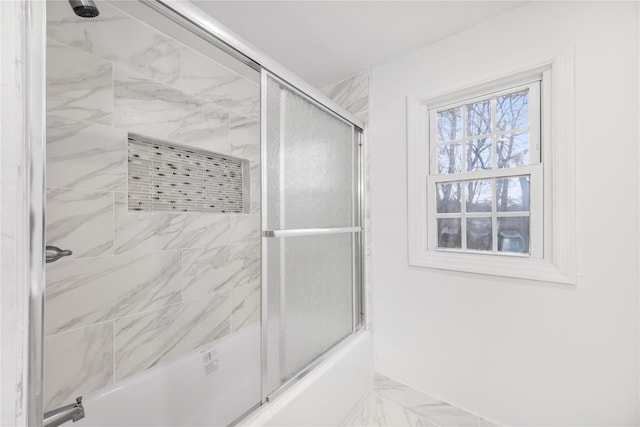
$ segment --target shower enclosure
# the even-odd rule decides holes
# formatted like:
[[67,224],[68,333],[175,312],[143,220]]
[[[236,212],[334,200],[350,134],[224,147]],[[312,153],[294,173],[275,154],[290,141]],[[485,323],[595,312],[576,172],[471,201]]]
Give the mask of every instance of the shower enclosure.
[[[43,414],[84,396],[85,423],[154,425],[150,412],[137,419],[92,420],[92,401],[151,377],[160,400],[180,400],[193,386],[198,388],[196,403],[190,398],[188,413],[165,414],[162,421],[175,425],[230,424],[279,395],[315,367],[330,350],[362,329],[362,122],[209,18],[191,3],[167,1],[71,1],[33,2],[32,7],[46,14],[46,156],[45,233],[47,264],[44,286],[44,321],[38,325],[38,303],[42,305],[42,288],[32,288],[34,306],[30,336],[33,342],[30,390],[29,425],[40,425]],[[40,395],[38,385],[40,340],[44,342],[44,388]],[[79,12],[69,6],[90,7]],[[37,197],[38,182],[31,187]],[[158,378],[171,378],[164,385]]]

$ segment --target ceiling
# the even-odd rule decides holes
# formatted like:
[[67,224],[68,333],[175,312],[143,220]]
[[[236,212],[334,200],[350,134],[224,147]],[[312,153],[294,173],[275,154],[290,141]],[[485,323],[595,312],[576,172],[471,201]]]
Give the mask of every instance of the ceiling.
[[199,7],[247,41],[316,87],[321,88],[379,64],[392,60],[416,49],[464,30],[469,27],[524,4],[520,1],[319,1],[234,1],[192,0]]

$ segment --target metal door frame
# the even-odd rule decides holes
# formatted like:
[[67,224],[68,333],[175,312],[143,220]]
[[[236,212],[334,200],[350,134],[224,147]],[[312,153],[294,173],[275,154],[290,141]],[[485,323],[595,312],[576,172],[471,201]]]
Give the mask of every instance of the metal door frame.
[[[25,210],[29,213],[29,226],[23,237],[29,242],[28,265],[24,272],[25,281],[24,287],[28,287],[28,331],[25,343],[24,358],[26,366],[24,392],[27,397],[27,425],[37,427],[42,426],[43,406],[43,336],[45,271],[44,254],[46,128],[46,2],[38,0],[25,0],[16,3],[21,3],[21,14],[22,54],[25,61],[24,72],[21,79],[24,84],[24,97],[20,100],[25,116],[24,123],[20,123],[24,146],[28,155],[25,161],[27,190]],[[362,137],[364,122],[290,71],[237,36],[192,3],[175,0],[138,0],[255,69],[269,72],[321,107],[354,126],[360,149],[358,155],[358,213],[360,225],[364,226],[363,210],[364,184],[363,176]],[[364,227],[356,243],[359,263],[356,274],[360,284],[354,292],[354,333],[362,326],[364,268],[363,245]],[[322,356],[296,377],[296,382],[323,360]],[[292,383],[293,379],[278,390],[278,394]]]

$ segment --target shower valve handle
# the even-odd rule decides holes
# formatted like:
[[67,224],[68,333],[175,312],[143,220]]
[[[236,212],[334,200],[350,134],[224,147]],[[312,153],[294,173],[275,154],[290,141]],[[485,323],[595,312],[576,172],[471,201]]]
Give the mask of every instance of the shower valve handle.
[[74,253],[70,250],[63,250],[55,246],[47,245],[45,249],[46,257],[46,263],[50,263],[54,262],[63,257],[72,255]]

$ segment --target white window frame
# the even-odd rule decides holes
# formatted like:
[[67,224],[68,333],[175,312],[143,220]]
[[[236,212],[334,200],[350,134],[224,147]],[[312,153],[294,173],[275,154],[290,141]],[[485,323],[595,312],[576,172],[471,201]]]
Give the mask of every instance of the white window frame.
[[[510,71],[499,75],[494,74],[441,91],[407,96],[408,214],[409,265],[414,266],[509,277],[565,284],[576,284],[575,251],[575,162],[573,49],[569,48],[549,55],[520,61],[530,65],[523,67],[512,67]],[[454,103],[460,104],[476,97],[485,98],[540,80],[541,123],[539,141],[530,147],[531,164],[514,168],[498,169],[457,174],[432,175],[430,167],[438,165],[433,148],[436,144],[430,144],[429,111]],[[517,175],[531,175],[531,255],[526,255],[436,249],[435,244],[435,182],[491,177],[503,174],[513,175],[513,169],[523,170]],[[539,152],[538,163],[534,159]],[[536,195],[534,191],[543,192]]]

